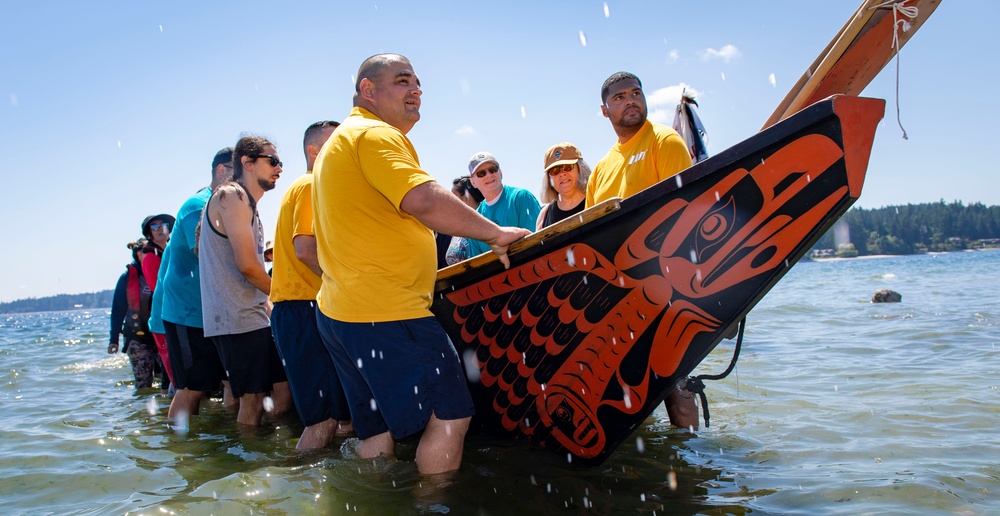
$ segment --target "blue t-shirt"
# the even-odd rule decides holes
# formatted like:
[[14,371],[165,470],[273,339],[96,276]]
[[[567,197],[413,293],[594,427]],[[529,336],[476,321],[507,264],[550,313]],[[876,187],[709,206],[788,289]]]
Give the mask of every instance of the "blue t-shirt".
[[203,328],[203,323],[198,258],[194,251],[197,245],[196,232],[202,210],[212,193],[211,188],[204,188],[186,201],[179,210],[171,237],[163,256],[156,290],[153,294],[162,292],[162,304],[160,313],[162,320],[190,327]]
[[[476,210],[482,215],[500,226],[509,226],[518,227],[534,231],[541,207],[536,197],[528,190],[512,186],[505,185],[497,199],[492,205],[482,202]],[[470,257],[490,251],[490,247],[483,242],[469,239]]]

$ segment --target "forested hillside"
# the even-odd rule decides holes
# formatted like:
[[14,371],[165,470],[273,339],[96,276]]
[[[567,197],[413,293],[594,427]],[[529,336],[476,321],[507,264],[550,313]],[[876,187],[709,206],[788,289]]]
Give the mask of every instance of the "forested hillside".
[[840,224],[845,224],[849,230],[849,242],[835,241],[835,234],[843,234],[836,226],[825,234],[814,247],[814,251],[822,249],[844,251],[847,244],[853,245],[858,255],[889,254],[908,254],[933,251],[949,251],[987,247],[997,247],[1000,236],[1000,206],[986,206],[980,203],[965,205],[959,201],[948,203],[942,202],[911,205],[891,206],[875,209],[850,209],[841,219]]
[[98,292],[77,294],[62,294],[48,297],[23,299],[5,303],[0,303],[0,313],[19,313],[66,310],[78,308],[102,308],[111,306],[113,294],[113,289]]

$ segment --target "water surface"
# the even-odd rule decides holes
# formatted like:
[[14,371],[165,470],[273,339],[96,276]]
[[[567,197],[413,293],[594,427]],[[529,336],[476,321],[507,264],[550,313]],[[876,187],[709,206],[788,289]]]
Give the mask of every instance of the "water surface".
[[[397,460],[364,461],[353,457],[349,446],[302,454],[293,449],[302,426],[291,420],[270,421],[258,430],[241,430],[219,402],[210,402],[184,432],[169,428],[165,420],[167,399],[155,390],[135,392],[127,357],[106,355],[108,310],[84,310],[0,316],[0,512],[12,514],[204,513],[329,514],[875,514],[897,513],[994,514],[1000,511],[1000,319],[1000,252],[988,251],[797,264],[750,314],[740,364],[730,378],[707,384],[712,423],[694,434],[671,428],[661,407],[602,467],[582,468],[551,452],[511,441],[472,436],[467,442],[463,468],[448,486],[422,480],[413,463],[415,442],[400,443]],[[719,373],[728,365],[734,343],[725,340],[695,372]],[[867,301],[879,287],[901,292],[902,304],[872,304]]]

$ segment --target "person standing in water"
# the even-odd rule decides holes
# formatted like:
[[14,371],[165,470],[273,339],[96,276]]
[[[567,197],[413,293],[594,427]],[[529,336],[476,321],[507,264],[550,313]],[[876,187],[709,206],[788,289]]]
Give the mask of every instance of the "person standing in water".
[[228,376],[232,395],[239,400],[237,423],[254,426],[260,425],[263,414],[265,399],[269,394],[274,405],[266,409],[276,414],[284,412],[292,404],[284,369],[281,363],[270,328],[270,294],[271,280],[264,268],[264,246],[263,229],[257,209],[257,203],[264,193],[274,188],[282,170],[282,163],[272,142],[257,136],[245,136],[238,141],[234,149],[233,164],[233,181],[222,185],[214,192],[203,210],[198,246],[201,271],[201,293],[205,337],[212,338]]
[[314,170],[313,204],[318,258],[323,273],[317,315],[320,334],[334,361],[350,406],[354,428],[361,441],[357,450],[362,459],[394,454],[395,440],[422,432],[416,451],[416,465],[423,475],[457,470],[461,463],[465,437],[474,408],[457,352],[429,309],[437,269],[433,231],[485,241],[505,266],[509,265],[506,254],[508,245],[530,232],[524,229],[500,227],[474,211],[420,168],[415,149],[406,135],[419,120],[422,89],[409,59],[395,54],[380,54],[367,59],[358,70],[352,111],[322,149]]
[[277,219],[273,248],[274,253],[270,299],[273,304],[271,319],[272,333],[284,366],[295,405],[305,427],[297,444],[296,449],[324,448],[332,442],[340,426],[345,433],[350,427],[351,414],[334,363],[319,334],[314,303],[322,281],[322,275],[317,256],[317,245],[313,225],[313,166],[320,149],[340,123],[331,121],[313,123],[305,131],[303,146],[307,169],[306,173],[294,180],[284,194]]
[[[595,167],[587,186],[586,206],[590,207],[612,197],[626,198],[691,166],[692,160],[685,143],[676,131],[668,127],[648,121],[646,101],[639,78],[629,72],[619,72],[610,76],[604,83],[601,90],[602,113],[610,121],[618,139],[616,143]],[[679,427],[696,429],[699,425],[697,408],[693,393],[679,387],[670,391],[664,403],[672,424]]]

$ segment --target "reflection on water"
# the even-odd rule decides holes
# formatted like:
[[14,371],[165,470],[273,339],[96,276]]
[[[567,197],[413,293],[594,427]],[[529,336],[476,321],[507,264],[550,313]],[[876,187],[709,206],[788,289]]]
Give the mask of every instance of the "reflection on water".
[[[293,450],[302,425],[291,419],[271,421],[259,428],[240,428],[219,400],[208,402],[182,433],[165,424],[168,399],[154,390],[135,392],[127,357],[103,353],[108,314],[99,310],[0,316],[0,484],[5,512],[99,513],[474,514],[549,514],[942,513],[977,514],[1000,510],[995,493],[1000,480],[1000,354],[1000,295],[987,278],[1000,277],[1000,253],[961,253],[797,265],[751,314],[738,369],[726,380],[708,384],[713,425],[694,434],[670,428],[661,407],[602,467],[584,468],[546,450],[487,436],[469,436],[462,470],[449,480],[420,477],[413,462],[415,440],[400,443],[397,459],[370,461],[355,459],[351,440],[339,448],[303,453]],[[718,373],[727,366],[733,343],[725,342],[707,358],[697,372]],[[880,287],[902,292],[904,303],[874,305],[866,301]]]

